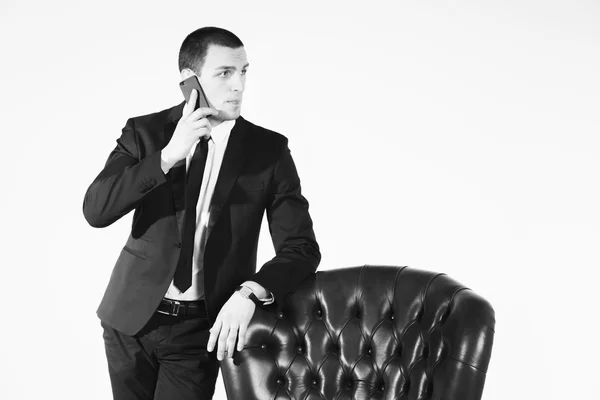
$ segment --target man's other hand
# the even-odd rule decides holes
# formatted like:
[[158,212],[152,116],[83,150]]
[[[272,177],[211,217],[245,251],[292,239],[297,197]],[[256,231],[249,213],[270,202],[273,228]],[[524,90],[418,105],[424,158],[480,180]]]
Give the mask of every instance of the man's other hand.
[[247,328],[255,310],[256,306],[252,300],[245,298],[235,291],[221,309],[213,325],[209,331],[211,332],[207,346],[208,352],[212,351],[218,342],[217,357],[219,361],[223,359],[226,351],[228,357],[232,358],[233,356],[236,339],[239,335],[237,350],[241,351],[244,346]]

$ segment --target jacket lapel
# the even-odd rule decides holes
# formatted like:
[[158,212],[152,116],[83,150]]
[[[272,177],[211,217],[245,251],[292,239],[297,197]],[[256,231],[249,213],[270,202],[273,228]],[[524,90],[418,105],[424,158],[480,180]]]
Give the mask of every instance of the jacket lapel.
[[207,228],[206,236],[206,240],[208,240],[226,202],[233,186],[242,169],[244,162],[244,156],[245,140],[249,137],[248,132],[249,127],[247,122],[240,116],[236,121],[230,135],[218,177],[210,205],[210,217]]

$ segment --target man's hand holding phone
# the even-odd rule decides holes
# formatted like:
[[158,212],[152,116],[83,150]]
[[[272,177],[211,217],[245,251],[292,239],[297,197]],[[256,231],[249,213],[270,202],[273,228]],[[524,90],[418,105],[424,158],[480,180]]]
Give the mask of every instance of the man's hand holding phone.
[[200,107],[194,111],[194,107],[199,96],[197,89],[192,89],[189,99],[186,103],[183,108],[182,116],[177,125],[173,135],[169,142],[161,152],[161,167],[165,175],[171,167],[178,161],[185,158],[189,153],[194,143],[202,137],[211,135],[211,124],[207,117],[213,115],[217,115],[218,111],[212,108],[204,107]]

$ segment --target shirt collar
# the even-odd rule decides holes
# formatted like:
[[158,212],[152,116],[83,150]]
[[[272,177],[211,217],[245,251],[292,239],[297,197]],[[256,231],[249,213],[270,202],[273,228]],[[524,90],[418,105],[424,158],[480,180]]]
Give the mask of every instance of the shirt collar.
[[221,122],[218,126],[211,128],[211,137],[215,143],[219,143],[223,141],[228,138],[235,124],[235,120],[229,120]]

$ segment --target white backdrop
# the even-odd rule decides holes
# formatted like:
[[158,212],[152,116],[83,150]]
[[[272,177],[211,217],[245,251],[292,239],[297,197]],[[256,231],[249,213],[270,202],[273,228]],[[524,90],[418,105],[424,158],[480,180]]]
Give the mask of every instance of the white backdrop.
[[[323,254],[320,270],[367,264],[395,264],[447,273],[487,298],[495,308],[497,320],[495,342],[484,394],[484,400],[589,398],[600,389],[597,378],[598,286],[592,276],[600,264],[599,116],[600,94],[600,3],[592,0],[414,1],[349,1],[257,2],[159,2],[139,1],[99,2],[2,0],[0,6],[2,145],[2,278],[0,345],[0,399],[110,399],[110,389],[100,325],[95,312],[131,223],[131,214],[104,230],[89,227],[82,216],[83,194],[104,163],[128,117],[163,110],[181,101],[177,56],[182,38],[200,26],[217,25],[234,31],[245,43],[250,63],[243,114],[249,120],[288,136]],[[268,231],[264,224],[259,251],[259,266],[274,255]],[[219,377],[216,399],[226,398]]]

